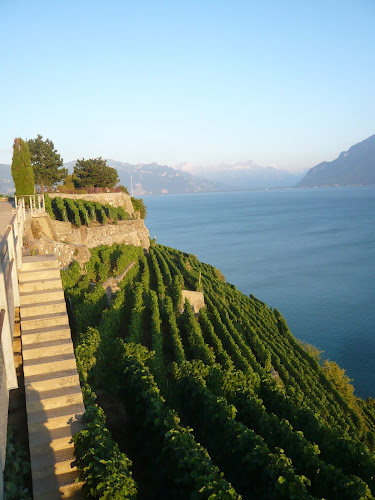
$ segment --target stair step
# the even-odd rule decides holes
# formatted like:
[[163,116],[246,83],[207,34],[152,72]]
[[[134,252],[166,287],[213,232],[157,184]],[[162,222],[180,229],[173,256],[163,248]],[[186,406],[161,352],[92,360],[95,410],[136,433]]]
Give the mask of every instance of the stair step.
[[77,375],[77,370],[75,365],[74,368],[67,368],[54,372],[54,371],[47,373],[37,374],[28,376],[26,382],[28,384],[36,382],[44,382],[50,380],[56,380],[61,377],[68,377],[72,375]]
[[32,471],[33,480],[36,479],[42,479],[54,474],[58,475],[70,472],[75,469],[71,467],[71,464],[74,459],[73,453],[71,453],[66,460],[62,460],[58,462],[50,464],[44,465],[35,466]]
[[25,391],[26,393],[27,403],[32,403],[30,402],[46,400],[53,398],[56,398],[60,396],[65,396],[72,395],[78,393],[82,393],[79,383],[74,383],[76,384],[62,386],[58,387],[52,388],[48,390],[37,391],[29,389]]
[[66,361],[75,360],[73,349],[68,352],[64,353],[57,353],[59,354],[49,352],[50,355],[45,355],[38,357],[34,357],[30,359],[24,359],[24,366],[26,368],[35,366],[40,365],[55,364],[56,366],[58,362],[62,361]]
[[25,362],[27,367],[27,362],[32,360],[37,359],[41,360],[51,356],[56,356],[66,354],[74,354],[73,347],[71,340],[67,339],[67,341],[62,344],[53,345],[53,342],[44,343],[45,347],[40,347],[41,343],[37,344],[37,348],[25,350],[23,354],[24,364]]
[[36,315],[57,313],[58,312],[66,312],[66,304],[64,299],[60,300],[56,300],[48,301],[37,304],[29,305],[30,304],[25,305],[21,304],[21,317],[22,321]]
[[53,289],[25,292],[20,293],[20,298],[22,307],[29,305],[33,305],[53,301],[59,301],[64,300],[64,293],[61,288],[59,289]]
[[28,414],[28,421],[31,425],[31,423],[44,422],[47,420],[60,417],[69,417],[69,420],[73,417],[73,421],[78,418],[78,415],[83,415],[85,409],[83,403],[78,403],[69,406],[65,406],[60,408],[54,408],[46,410],[36,411]]
[[45,375],[61,371],[64,371],[72,369],[76,369],[76,362],[74,354],[66,355],[67,359],[57,361],[41,362],[37,364],[33,365],[33,364],[29,365],[25,359],[24,366],[24,374],[25,378],[36,375]]
[[68,464],[74,460],[74,449],[72,445],[64,449],[56,450],[51,449],[48,443],[43,447],[34,448],[30,446],[30,452],[31,464],[32,470],[40,467],[44,467],[61,462],[67,462],[64,467],[66,472]]
[[82,482],[76,482],[78,483],[73,483],[60,487],[58,491],[34,494],[33,499],[36,500],[63,500],[67,499],[72,500],[79,500],[84,498],[81,493],[81,490],[84,483]]
[[26,281],[25,282],[21,281],[19,283],[19,288],[21,293],[27,292],[56,289],[61,289],[61,277],[55,278],[47,278],[42,280],[38,279],[34,280]]
[[[39,335],[44,338],[45,336],[45,340],[40,340],[40,342],[48,342],[48,340],[56,340],[59,338],[57,334],[67,332],[71,339],[71,334],[69,324],[68,317],[66,313],[62,313],[57,316],[49,315],[42,320],[42,325],[36,320],[30,321],[26,321],[26,330],[22,324],[22,350],[25,350],[25,344],[35,343],[36,339],[35,335]],[[56,324],[42,326],[45,322],[52,323],[54,316],[55,318]]]
[[23,283],[34,281],[38,280],[43,281],[44,279],[61,278],[60,269],[57,265],[55,268],[46,269],[42,270],[24,271],[19,271],[19,280]]
[[85,422],[84,416],[84,412],[73,413],[47,419],[43,421],[30,422],[28,423],[29,433],[38,432],[42,432],[45,430],[51,431],[62,427],[69,426],[73,428],[77,425]]
[[32,316],[27,318],[22,321],[22,332],[24,333],[30,330],[45,328],[60,325],[69,325],[68,321],[68,317],[66,311],[56,313],[50,313],[39,315]]
[[[47,478],[43,478],[33,481],[33,495],[34,499],[44,499],[49,500],[67,498],[71,498],[71,496],[66,496],[69,489],[65,488],[70,486],[69,493],[76,491],[81,488],[74,482],[79,475],[77,469],[63,474]],[[64,496],[62,496],[62,489],[64,489]]]
[[43,349],[49,347],[53,348],[59,346],[63,346],[68,345],[72,346],[71,336],[65,338],[59,339],[52,339],[47,341],[41,342],[37,342],[31,343],[24,345],[23,350],[23,356],[26,360],[29,353],[32,358],[32,352],[38,351],[39,349]]
[[37,269],[44,269],[58,266],[58,262],[55,255],[44,255],[40,256],[24,256],[22,260],[22,271],[27,271]]
[[71,386],[79,385],[79,378],[77,372],[72,375],[68,376],[62,376],[58,378],[54,379],[49,379],[41,381],[30,382],[26,382],[25,387],[25,391],[28,398],[33,393],[40,393],[58,389]]
[[43,454],[47,451],[51,450],[55,452],[69,449],[70,447],[74,447],[72,441],[72,435],[59,438],[54,439],[54,440],[49,442],[47,441],[31,445],[30,444],[30,449],[34,454]]
[[79,392],[77,391],[73,394],[69,394],[60,396],[53,398],[49,398],[38,401],[32,401],[26,403],[26,407],[28,415],[33,414],[31,413],[57,409],[61,409],[65,407],[77,404],[83,404],[82,395],[81,389]]
[[33,432],[29,432],[29,442],[30,446],[35,446],[39,445],[43,443],[51,443],[52,441],[67,437],[71,437],[77,432],[78,432],[84,428],[84,423],[76,421],[71,424],[60,427],[53,429],[47,429],[46,427],[42,427],[37,430]]

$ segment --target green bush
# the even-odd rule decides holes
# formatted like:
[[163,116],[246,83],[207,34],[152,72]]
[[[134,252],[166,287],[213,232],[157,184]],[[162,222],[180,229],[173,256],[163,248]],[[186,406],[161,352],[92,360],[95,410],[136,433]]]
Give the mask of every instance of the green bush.
[[25,480],[30,471],[30,463],[26,459],[26,451],[24,450],[18,445],[14,443],[12,429],[8,426],[7,441],[6,456],[4,474],[4,500],[31,500],[32,498],[31,493],[25,485]]
[[144,220],[147,214],[147,210],[145,205],[143,199],[137,199],[133,197],[131,197],[132,204],[135,212],[139,212],[140,214],[140,218]]

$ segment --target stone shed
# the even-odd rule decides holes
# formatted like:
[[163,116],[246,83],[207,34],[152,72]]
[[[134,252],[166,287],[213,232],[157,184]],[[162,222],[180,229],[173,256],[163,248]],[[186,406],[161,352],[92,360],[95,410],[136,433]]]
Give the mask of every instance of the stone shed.
[[194,314],[198,314],[201,308],[205,307],[204,297],[203,292],[195,291],[182,290],[182,310],[186,298],[188,299],[193,309],[194,313]]

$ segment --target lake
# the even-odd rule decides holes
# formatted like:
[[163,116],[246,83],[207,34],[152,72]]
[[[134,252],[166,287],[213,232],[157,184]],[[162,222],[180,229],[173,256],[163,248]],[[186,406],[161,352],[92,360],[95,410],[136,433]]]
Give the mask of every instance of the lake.
[[337,362],[354,381],[356,395],[362,397],[375,396],[375,309],[374,305],[375,279],[375,187],[354,187],[352,188],[294,189],[153,196],[144,196],[148,211],[146,222],[152,238],[156,236],[156,242],[196,255],[199,259],[220,269],[228,281],[247,295],[251,293],[270,306],[277,307],[284,316],[294,336],[325,350],[323,357]]

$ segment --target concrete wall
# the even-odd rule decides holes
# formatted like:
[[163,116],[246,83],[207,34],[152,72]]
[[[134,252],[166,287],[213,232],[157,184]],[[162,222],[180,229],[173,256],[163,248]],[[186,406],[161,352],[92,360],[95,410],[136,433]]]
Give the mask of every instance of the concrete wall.
[[3,498],[3,472],[5,464],[6,445],[7,431],[8,413],[9,397],[9,392],[7,389],[6,376],[4,366],[3,356],[2,349],[0,343],[0,500]]

